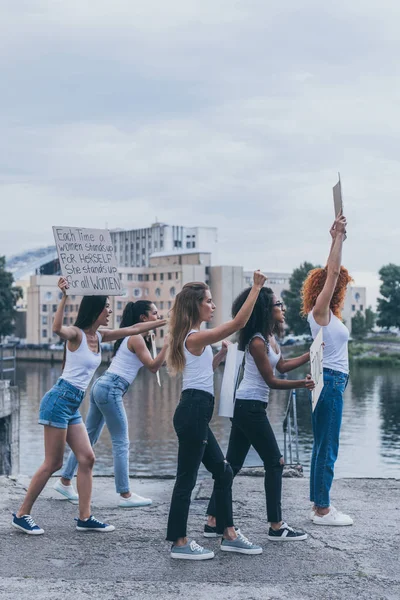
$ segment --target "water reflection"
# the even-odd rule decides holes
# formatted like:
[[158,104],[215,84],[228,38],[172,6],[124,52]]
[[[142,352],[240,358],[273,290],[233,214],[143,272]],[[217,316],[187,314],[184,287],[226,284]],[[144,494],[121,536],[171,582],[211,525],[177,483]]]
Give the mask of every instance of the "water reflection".
[[[400,393],[400,374],[393,370],[379,370],[361,368],[353,370],[349,384],[346,388],[340,451],[336,469],[337,476],[348,477],[400,477],[400,405],[398,401]],[[143,369],[125,397],[125,404],[129,422],[131,443],[130,456],[131,474],[139,476],[169,476],[175,474],[177,445],[172,419],[180,391],[180,378],[169,378],[165,370],[161,371],[162,388],[158,386],[155,376]],[[31,476],[43,459],[43,438],[42,427],[37,425],[38,411],[41,397],[53,385],[60,373],[60,365],[52,366],[42,363],[19,363],[18,380],[21,397],[21,451],[20,472]],[[297,390],[300,446],[300,462],[308,469],[312,444],[312,431],[309,399],[305,390]],[[286,408],[287,392],[271,391],[269,416],[283,451],[283,435],[282,424]],[[96,461],[95,472],[99,474],[113,474],[113,468],[110,436],[105,429],[96,447]],[[224,451],[227,446],[230,429],[230,420],[213,416],[212,428]],[[260,461],[254,451],[250,451],[246,465],[259,465]],[[216,390],[220,388],[222,369],[216,372]],[[82,406],[82,413],[85,419],[88,406],[88,394]]]

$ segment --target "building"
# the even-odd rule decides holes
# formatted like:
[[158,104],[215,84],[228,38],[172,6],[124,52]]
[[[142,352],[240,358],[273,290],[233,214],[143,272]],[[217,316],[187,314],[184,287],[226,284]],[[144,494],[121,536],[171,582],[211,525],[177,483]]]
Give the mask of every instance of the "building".
[[147,228],[124,230],[115,229],[110,231],[112,242],[116,253],[117,263],[120,267],[146,267],[150,265],[150,258],[153,254],[164,253],[170,254],[188,250],[211,253],[214,263],[217,259],[218,229],[213,227],[186,227],[178,225],[170,225],[156,222]]
[[344,306],[342,314],[344,321],[351,333],[351,320],[359,310],[365,318],[366,302],[366,288],[358,286],[349,286],[347,292]]

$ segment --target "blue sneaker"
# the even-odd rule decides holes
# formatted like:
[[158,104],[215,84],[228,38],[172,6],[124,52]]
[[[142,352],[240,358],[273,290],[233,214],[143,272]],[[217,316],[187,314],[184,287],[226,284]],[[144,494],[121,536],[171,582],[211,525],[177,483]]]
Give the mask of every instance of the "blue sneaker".
[[77,522],[76,530],[86,532],[90,531],[101,532],[110,532],[115,530],[114,526],[102,522],[96,519],[92,515],[86,520],[75,519]]
[[44,530],[39,527],[34,521],[31,515],[24,515],[18,518],[14,512],[13,514],[12,526],[27,534],[32,535],[39,535],[44,534]]
[[214,558],[214,552],[210,550],[206,549],[199,545],[193,540],[192,541],[183,546],[172,546],[170,555],[173,559],[196,560],[203,560],[210,559]]
[[235,540],[229,540],[223,539],[221,543],[220,549],[223,551],[233,552],[251,555],[261,554],[263,549],[259,546],[251,542],[239,531]]

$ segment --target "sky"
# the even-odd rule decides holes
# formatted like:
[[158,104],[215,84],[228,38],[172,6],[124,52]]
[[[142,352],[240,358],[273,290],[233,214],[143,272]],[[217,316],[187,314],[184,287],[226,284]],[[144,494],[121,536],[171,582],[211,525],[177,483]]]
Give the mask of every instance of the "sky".
[[379,285],[377,272],[383,264],[399,262],[400,204],[399,148],[400,144],[400,36],[398,29],[400,6],[395,0],[323,3],[316,0],[273,2],[266,0],[126,0],[85,2],[81,0],[0,0],[0,75],[3,87],[0,102],[0,256],[53,243],[51,225],[136,228],[148,226],[157,219],[168,224],[215,226],[219,229],[219,263],[288,272],[303,262],[324,263],[330,246],[329,229],[333,219],[332,187],[340,170],[348,228],[342,259],[360,285],[368,285],[371,303]]

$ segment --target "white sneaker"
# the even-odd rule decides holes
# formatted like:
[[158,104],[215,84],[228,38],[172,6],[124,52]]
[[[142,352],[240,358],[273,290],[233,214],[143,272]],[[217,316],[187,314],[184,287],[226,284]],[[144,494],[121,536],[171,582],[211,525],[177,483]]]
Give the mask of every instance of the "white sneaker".
[[314,517],[316,514],[315,506],[313,506],[310,511],[309,516],[310,521],[313,521]]
[[72,484],[65,486],[59,478],[55,483],[53,487],[54,490],[61,494],[64,498],[68,500],[73,504],[77,505],[79,502],[79,497]]
[[122,508],[129,508],[136,507],[149,506],[152,504],[152,500],[148,498],[142,497],[139,495],[132,492],[130,498],[124,498],[120,496],[120,500],[118,506]]
[[349,516],[338,511],[331,505],[329,512],[325,515],[321,516],[317,514],[313,517],[313,523],[317,525],[334,526],[348,526],[353,525],[353,519]]

